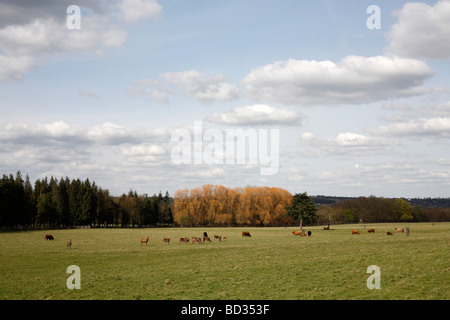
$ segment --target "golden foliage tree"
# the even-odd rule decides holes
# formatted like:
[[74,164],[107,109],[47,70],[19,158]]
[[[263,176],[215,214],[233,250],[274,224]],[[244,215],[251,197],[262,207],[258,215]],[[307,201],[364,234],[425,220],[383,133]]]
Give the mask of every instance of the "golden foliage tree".
[[286,207],[291,204],[292,196],[288,191],[280,188],[258,187],[251,187],[230,189],[220,185],[211,185],[209,184],[189,190],[179,190],[175,192],[173,208],[175,222],[180,225],[279,225],[283,225],[289,222],[289,218],[286,215]]

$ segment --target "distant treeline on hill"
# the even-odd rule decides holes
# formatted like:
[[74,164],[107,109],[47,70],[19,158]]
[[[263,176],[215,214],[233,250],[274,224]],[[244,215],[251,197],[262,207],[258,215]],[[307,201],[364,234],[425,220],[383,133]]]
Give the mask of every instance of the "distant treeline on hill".
[[[300,194],[293,195],[284,189],[265,187],[252,187],[229,189],[219,185],[206,185],[190,190],[178,190],[172,199],[168,193],[150,196],[146,194],[140,195],[131,190],[121,196],[111,196],[108,189],[104,189],[87,179],[52,178],[37,179],[33,185],[28,176],[24,180],[20,171],[14,176],[4,174],[0,181],[0,229],[25,228],[64,228],[84,225],[94,227],[132,227],[185,225],[198,226],[235,226],[240,225],[269,226],[297,224],[299,218],[291,212],[303,212],[303,208],[296,206],[292,211],[291,201]],[[363,222],[392,222],[396,221],[425,222],[450,221],[450,199],[393,199],[374,197],[346,197],[316,196],[311,198],[313,211],[308,207],[309,219],[303,219],[304,225],[313,223],[318,225]]]
[[394,222],[398,221],[413,222],[439,222],[450,221],[450,198],[414,198],[410,199],[400,198],[387,198],[371,196],[369,197],[339,197],[318,195],[314,197],[314,201],[318,209],[319,223],[326,224],[328,219],[332,223],[338,224],[343,223],[353,223],[362,221],[367,222]]
[[[433,208],[450,208],[450,198],[431,198],[404,198],[410,205],[412,207],[420,206],[422,209]],[[314,202],[318,205],[329,205],[346,200],[358,198],[359,197],[346,197],[332,196],[318,195],[314,197]]]

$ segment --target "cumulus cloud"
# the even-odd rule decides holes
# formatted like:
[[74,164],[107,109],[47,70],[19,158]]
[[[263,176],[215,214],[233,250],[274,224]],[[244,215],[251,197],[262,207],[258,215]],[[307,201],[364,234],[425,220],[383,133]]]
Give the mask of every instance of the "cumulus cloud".
[[119,8],[119,12],[125,17],[125,21],[134,21],[144,18],[153,18],[149,8],[159,6],[156,0],[142,1],[134,0],[139,10],[139,15],[132,12],[137,7],[131,7],[127,0],[119,3],[113,2],[80,0],[76,4],[82,8],[81,29],[69,30],[66,25],[66,8],[73,3],[65,0],[57,1],[44,0],[40,1],[21,1],[1,0],[0,5],[0,82],[21,80],[29,70],[49,61],[53,56],[69,55],[80,53],[90,53],[101,57],[105,56],[105,50],[109,48],[121,48],[127,39],[127,32],[119,26],[114,7]]
[[63,121],[56,121],[51,123],[10,123],[0,126],[0,142],[4,144],[50,145],[55,143],[59,145],[76,146],[81,144],[86,145],[119,145],[128,143],[133,144],[147,143],[151,141],[168,141],[170,138],[170,128],[132,129],[111,123],[105,123],[98,125],[87,127],[81,127],[69,124]]
[[411,105],[401,105],[393,108],[390,105],[387,109],[399,112],[382,119],[388,122],[388,124],[379,126],[366,131],[374,136],[397,137],[410,138],[414,139],[423,138],[441,139],[450,137],[450,101],[447,102],[434,104],[424,104],[414,107]]
[[334,138],[320,138],[309,132],[303,133],[299,142],[300,147],[299,152],[302,156],[309,157],[327,157],[331,156],[354,157],[373,155],[384,155],[389,152],[391,152],[394,144],[377,137],[372,137],[365,135],[350,132],[340,133]]
[[278,108],[268,105],[252,105],[250,106],[238,107],[223,113],[215,113],[207,117],[205,120],[211,122],[226,125],[299,125],[302,118],[302,116],[296,111],[284,108]]
[[450,117],[435,117],[437,118],[421,119],[416,119],[403,122],[399,122],[390,124],[385,126],[381,126],[375,129],[369,130],[373,135],[384,136],[399,136],[419,138],[421,137],[444,138],[450,138]]
[[33,57],[27,56],[13,57],[15,56],[4,56],[0,55],[0,82],[15,81],[21,80],[29,70],[33,68],[37,63]]
[[[122,184],[132,176],[142,176],[144,169],[155,168],[164,175],[164,167],[172,165],[168,150],[169,143],[172,130],[168,128],[136,129],[109,123],[83,127],[67,123],[63,121],[56,121],[51,123],[12,123],[0,125],[0,167],[5,172],[15,172],[19,168],[30,175],[65,176],[69,175],[71,177],[86,176],[98,182],[108,180],[106,187],[114,188],[115,184],[110,181],[112,176],[115,183]],[[126,185],[125,190],[135,186],[134,184]],[[154,175],[154,171],[148,171]]]
[[215,100],[229,101],[235,99],[239,96],[239,90],[233,85],[226,82],[226,78],[223,74],[210,75],[194,70],[188,70],[190,71],[176,72],[168,72],[161,75],[161,77],[168,83],[174,86],[177,91],[190,97],[203,102],[211,102]]
[[169,102],[169,95],[179,95],[186,96],[204,103],[210,103],[217,100],[222,101],[230,101],[239,98],[239,89],[234,85],[227,83],[227,78],[221,74],[211,75],[194,70],[177,72],[169,72],[159,75],[163,81],[158,81],[150,79],[142,79],[134,82],[128,87],[127,92],[132,95],[142,95],[148,98],[163,102]]
[[258,101],[267,101],[279,103],[311,105],[324,104],[324,105],[350,103],[366,103],[398,97],[404,97],[422,94],[428,90],[423,87],[423,82],[433,75],[431,68],[420,60],[402,58],[394,56],[386,56],[364,57],[351,55],[336,63],[328,60],[323,61],[290,59],[285,61],[279,61],[254,69],[241,80],[241,84],[245,87],[248,96]]
[[393,25],[389,33],[389,38],[390,42],[387,48],[388,51],[401,56],[415,58],[433,59],[440,60],[450,58],[450,1],[446,0],[442,0],[432,5],[420,2],[406,3],[403,8],[397,11],[398,22]]

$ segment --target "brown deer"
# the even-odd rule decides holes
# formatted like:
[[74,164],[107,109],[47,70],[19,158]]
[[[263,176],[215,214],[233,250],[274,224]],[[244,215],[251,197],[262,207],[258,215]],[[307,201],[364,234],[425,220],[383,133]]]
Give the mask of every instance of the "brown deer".
[[67,241],[66,245],[71,248],[72,241],[71,240],[71,239]]
[[189,243],[189,238],[187,237],[182,237],[184,238],[180,238],[180,242],[179,242],[181,245],[181,242],[188,243]]
[[201,238],[199,237],[192,237],[192,241],[191,242],[192,244],[197,243],[201,244],[202,242]]
[[145,242],[146,246],[149,240],[149,236],[146,237],[148,238],[141,238],[141,247],[143,242],[144,244]]
[[211,239],[208,237],[203,237],[203,243],[207,243],[205,242],[207,241],[212,243]]
[[169,243],[171,238],[163,238],[163,242],[167,242],[168,245]]

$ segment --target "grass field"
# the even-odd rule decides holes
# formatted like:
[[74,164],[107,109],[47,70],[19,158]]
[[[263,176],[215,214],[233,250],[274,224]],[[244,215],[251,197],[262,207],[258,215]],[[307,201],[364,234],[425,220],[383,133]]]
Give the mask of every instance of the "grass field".
[[[305,227],[313,233],[311,237],[294,237],[291,232],[298,228],[189,228],[127,229],[81,229],[41,231],[0,232],[0,299],[53,299],[57,300],[88,299],[150,299],[154,300],[181,299],[223,300],[234,299],[281,300],[310,299],[415,299],[428,300],[449,299],[450,223],[425,224],[367,224],[364,230],[360,225],[346,225],[332,226],[332,230],[326,231],[319,227]],[[206,230],[211,238],[215,234],[228,236],[226,241],[201,244],[179,244],[179,237],[201,236]],[[369,290],[365,284],[370,275],[365,272],[369,265],[378,265],[381,271],[381,289]],[[69,265],[78,265],[81,271],[81,289],[68,290],[66,284],[69,275],[66,270]],[[411,236],[394,232],[394,228],[410,226]],[[252,238],[241,238],[241,231],[251,231]],[[140,238],[150,237],[148,245],[140,246]],[[51,233],[56,240],[50,241],[44,240],[45,233]],[[361,235],[351,235],[351,229],[360,229]],[[169,246],[161,240],[166,237],[172,237]],[[72,239],[72,249],[66,246],[67,239]],[[369,228],[375,228],[375,234],[366,233]],[[387,236],[385,230],[393,231],[394,236]]]

